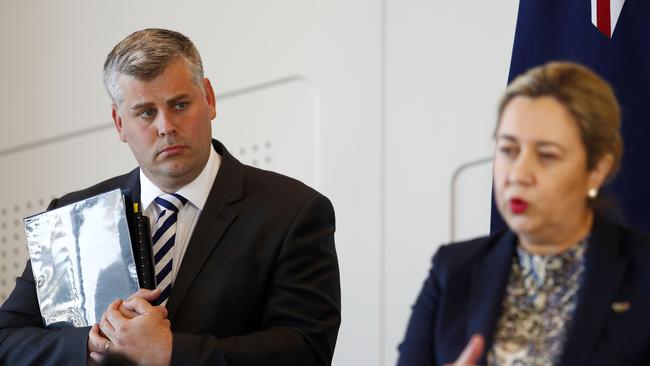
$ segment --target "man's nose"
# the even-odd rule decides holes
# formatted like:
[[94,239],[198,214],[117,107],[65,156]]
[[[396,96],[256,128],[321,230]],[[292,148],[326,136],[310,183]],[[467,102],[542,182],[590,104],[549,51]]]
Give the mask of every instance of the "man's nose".
[[163,136],[174,135],[176,132],[176,125],[174,117],[171,113],[165,112],[160,112],[156,121],[158,128],[158,135]]

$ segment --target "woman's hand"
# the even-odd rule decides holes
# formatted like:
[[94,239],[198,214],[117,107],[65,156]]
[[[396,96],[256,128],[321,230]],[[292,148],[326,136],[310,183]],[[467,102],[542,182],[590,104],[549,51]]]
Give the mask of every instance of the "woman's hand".
[[483,336],[479,334],[474,334],[461,354],[455,362],[445,366],[471,366],[476,365],[476,363],[480,358],[484,350],[485,344]]

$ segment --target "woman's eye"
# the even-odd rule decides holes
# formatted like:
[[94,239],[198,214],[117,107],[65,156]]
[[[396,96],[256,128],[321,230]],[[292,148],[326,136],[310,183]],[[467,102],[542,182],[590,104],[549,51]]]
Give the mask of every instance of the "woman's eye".
[[509,156],[515,156],[517,152],[517,150],[515,147],[509,146],[501,146],[503,147],[499,147],[499,152],[504,155]]
[[539,155],[542,160],[556,160],[558,157],[558,155],[554,153],[540,152]]

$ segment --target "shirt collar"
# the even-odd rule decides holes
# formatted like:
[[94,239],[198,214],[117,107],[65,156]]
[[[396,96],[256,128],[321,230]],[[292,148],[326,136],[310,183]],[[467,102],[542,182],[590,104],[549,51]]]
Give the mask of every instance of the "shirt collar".
[[[204,168],[198,177],[188,184],[180,189],[176,192],[184,197],[196,207],[200,210],[202,210],[212,187],[220,166],[221,160],[221,156],[215,151],[213,146],[211,145],[209,158]],[[147,210],[156,197],[164,193],[161,189],[154,184],[140,169],[140,194],[143,211]]]
[[520,246],[517,247],[517,253],[518,263],[524,274],[532,276],[540,286],[545,282],[548,275],[555,276],[562,276],[567,277],[567,274],[576,271],[579,267],[583,265],[585,253],[588,246],[588,242],[589,238],[585,238],[576,245],[561,253],[554,255],[539,255],[528,252]]

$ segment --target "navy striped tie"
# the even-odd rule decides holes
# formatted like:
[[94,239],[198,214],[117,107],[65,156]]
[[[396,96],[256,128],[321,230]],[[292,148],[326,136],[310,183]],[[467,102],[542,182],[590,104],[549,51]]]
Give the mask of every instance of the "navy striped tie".
[[156,278],[156,287],[160,289],[161,293],[160,297],[156,300],[156,304],[165,305],[171,293],[172,281],[173,248],[176,232],[176,227],[178,212],[187,201],[187,199],[178,194],[174,193],[172,194],[163,194],[154,199],[156,203],[160,208],[160,213],[156,222],[155,227],[154,234],[152,238]]

